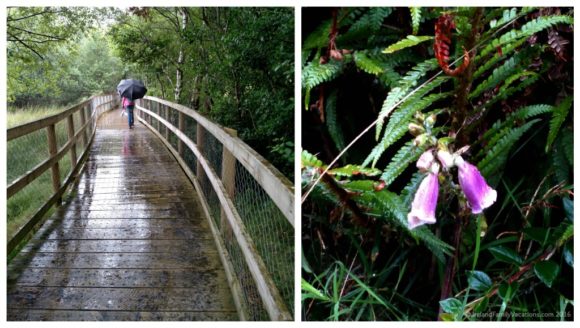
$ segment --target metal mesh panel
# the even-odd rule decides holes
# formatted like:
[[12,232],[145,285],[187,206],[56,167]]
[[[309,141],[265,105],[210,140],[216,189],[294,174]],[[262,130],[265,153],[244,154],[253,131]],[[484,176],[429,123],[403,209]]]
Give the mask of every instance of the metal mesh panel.
[[253,240],[257,249],[265,263],[267,268],[289,309],[293,310],[294,298],[294,229],[283,214],[253,177],[238,161],[235,167],[235,194],[233,198],[235,205],[247,231]]
[[[194,141],[210,167],[222,183],[233,202],[238,213],[259,254],[266,266],[270,275],[281,294],[288,308],[292,311],[294,298],[293,289],[294,256],[293,251],[294,230],[292,226],[250,173],[228,152],[224,152],[222,143],[210,133],[197,124],[193,118],[185,116],[183,133]],[[210,218],[215,224],[227,251],[236,277],[241,287],[243,307],[247,310],[250,320],[265,320],[269,319],[246,261],[216,193],[204,169],[199,163],[195,155],[188,147],[184,147],[183,154],[184,161],[195,175],[200,187],[199,191],[207,204]],[[150,100],[144,100],[142,106],[170,122],[175,127],[179,127],[179,112]],[[159,121],[147,114],[141,114],[146,121],[165,138],[165,126],[160,128]],[[177,138],[170,130],[167,139],[177,151]]]
[[7,239],[10,240],[19,228],[23,226],[28,220],[51,196],[53,192],[52,188],[51,171],[49,169],[36,179],[17,193],[7,200]]
[[7,183],[9,184],[17,178],[25,173],[48,158],[47,135],[46,129],[41,129],[16,139],[12,140],[7,143]]
[[[7,200],[7,210],[8,240],[12,239],[18,229],[26,224],[33,214],[45,204],[54,193],[51,175],[52,171],[51,167]],[[7,144],[7,184],[11,183],[16,179],[23,176],[39,164],[49,158],[47,128],[43,128],[10,141]],[[94,123],[90,121],[97,113],[91,109],[96,109],[97,103],[103,103],[112,99],[110,96],[108,99],[96,97],[79,110],[84,110],[86,120],[90,122],[86,133],[87,141],[94,128]],[[59,151],[68,141],[68,120],[65,118],[55,124],[57,148]],[[58,162],[60,182],[61,186],[73,167],[71,163],[70,148]],[[75,134],[82,126],[80,111],[76,111],[73,116]],[[78,160],[86,146],[81,135],[77,142],[76,149]],[[112,107],[113,103],[100,106],[100,112]]]

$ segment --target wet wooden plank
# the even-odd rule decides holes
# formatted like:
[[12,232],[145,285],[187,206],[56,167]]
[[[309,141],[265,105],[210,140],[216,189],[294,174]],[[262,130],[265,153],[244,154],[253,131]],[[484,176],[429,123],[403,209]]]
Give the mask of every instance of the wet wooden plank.
[[64,219],[125,219],[156,218],[160,219],[167,218],[169,219],[174,218],[186,218],[195,219],[198,213],[191,213],[191,211],[181,211],[174,209],[163,209],[159,210],[155,209],[144,209],[140,210],[99,211],[72,211],[63,213],[59,213],[53,217]]
[[9,281],[16,286],[41,287],[98,287],[121,288],[152,288],[156,287],[173,288],[194,288],[198,285],[211,289],[225,288],[220,286],[215,282],[225,279],[224,273],[219,270],[200,269],[198,272],[187,269],[66,269],[66,270],[50,268],[37,269],[28,267],[18,278],[9,277]]
[[7,303],[9,320],[236,320],[237,316],[228,284],[208,223],[202,215],[197,194],[190,181],[164,146],[153,134],[139,125],[133,130],[127,129],[126,122],[109,115],[107,121],[113,125],[105,125],[101,121],[87,162],[70,198],[37,232],[32,240],[8,266],[8,294]]
[[183,229],[178,227],[174,228],[161,228],[155,229],[138,227],[128,228],[104,228],[68,229],[60,228],[45,234],[43,239],[48,240],[57,240],[99,239],[103,240],[112,239],[122,240],[123,239],[141,239],[154,240],[159,239],[172,240],[204,238],[211,238],[210,234],[201,232],[202,234],[200,237],[200,232],[192,229]]
[[11,264],[15,270],[23,267],[38,268],[59,268],[63,269],[82,268],[88,269],[92,268],[96,269],[111,268],[127,269],[136,268],[142,269],[146,268],[157,269],[195,269],[204,268],[214,270],[220,268],[221,264],[215,253],[210,253],[209,250],[191,250],[191,252],[178,254],[172,253],[35,253],[26,258],[27,254],[23,254],[23,256],[13,260]]
[[30,287],[20,286],[17,290],[8,290],[8,305],[12,308],[46,309],[63,310],[78,309],[98,311],[108,310],[123,311],[215,311],[234,310],[233,301],[226,302],[229,290],[219,289],[209,289],[202,285],[198,285],[193,288],[113,288]]
[[190,229],[192,230],[207,229],[207,223],[203,220],[196,220],[168,218],[162,219],[157,218],[137,219],[107,219],[88,219],[48,220],[46,226],[55,225],[59,224],[59,229],[125,229],[129,228],[133,229],[138,228],[148,228],[153,230],[162,229]]
[[222,311],[172,312],[162,312],[158,311],[154,312],[132,311],[97,311],[75,310],[40,310],[18,309],[10,309],[8,316],[8,321],[90,321],[148,321],[231,321],[238,320],[236,312],[230,311]]
[[187,252],[191,252],[196,249],[209,249],[213,250],[213,240],[206,238],[197,238],[193,240],[188,239],[180,240],[141,240],[137,239],[121,240],[85,240],[81,239],[71,240],[45,240],[33,239],[21,252],[65,252],[63,253],[74,252],[84,253],[99,252],[105,253],[109,252],[132,253],[166,253],[173,252],[178,253]]

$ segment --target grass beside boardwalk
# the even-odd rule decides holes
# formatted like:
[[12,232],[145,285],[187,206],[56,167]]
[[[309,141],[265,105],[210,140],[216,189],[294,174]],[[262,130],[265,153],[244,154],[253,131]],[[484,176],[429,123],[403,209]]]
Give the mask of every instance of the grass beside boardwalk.
[[[20,227],[24,225],[28,220],[53,194],[50,170],[47,171],[13,196],[7,202],[7,236],[9,240]],[[7,183],[9,184],[41,162],[48,158],[48,151],[45,128],[41,130],[14,140],[7,143]],[[7,115],[7,124],[9,128],[40,119],[64,111],[65,107],[35,107],[31,108],[9,108]],[[62,181],[70,169],[70,163],[65,155],[59,162]],[[66,135],[65,125],[59,124],[56,131],[59,136]]]

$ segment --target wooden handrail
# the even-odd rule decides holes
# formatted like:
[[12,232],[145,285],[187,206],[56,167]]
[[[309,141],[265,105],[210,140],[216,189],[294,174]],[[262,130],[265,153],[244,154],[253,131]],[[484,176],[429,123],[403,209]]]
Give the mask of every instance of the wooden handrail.
[[[203,155],[199,145],[193,142],[185,133],[157,114],[137,104],[136,108],[140,111],[145,113],[173,132],[176,137],[193,152],[197,159],[198,170],[202,169],[205,173],[215,192],[221,205],[224,215],[232,229],[237,242],[244,257],[244,259],[255,282],[265,308],[272,320],[291,320],[292,316],[289,312],[264,263],[253,243],[251,236],[246,231],[242,220],[239,215],[234,203],[229,194],[228,189]],[[199,126],[197,130],[199,136],[200,131]],[[151,128],[148,122],[146,125]],[[141,120],[145,124],[146,120]],[[227,134],[226,130],[222,131]]]
[[240,139],[232,136],[221,126],[211,121],[196,111],[179,104],[174,103],[154,97],[147,96],[143,99],[160,103],[170,107],[194,119],[200,125],[222,143],[222,144],[248,171],[260,185],[284,215],[289,222],[294,226],[294,188],[290,181],[260,155]]
[[[13,251],[41,220],[46,212],[54,205],[59,205],[62,196],[74,178],[87,155],[90,144],[94,138],[96,121],[100,115],[102,107],[118,100],[114,94],[94,96],[60,113],[14,127],[7,130],[7,141],[11,141],[37,131],[46,129],[49,153],[48,158],[24,174],[15,179],[7,188],[7,198],[9,199],[21,190],[34,181],[51,167],[52,177],[53,194],[10,239],[7,246],[8,253]],[[56,138],[56,124],[65,120],[67,124],[66,129],[68,140],[59,150]],[[62,185],[60,179],[61,174],[58,162],[68,153],[70,154],[71,170]],[[80,110],[81,124],[79,129],[75,134],[73,115]],[[89,119],[86,121],[85,108],[93,101],[99,101],[95,105]],[[77,160],[76,147],[82,137],[84,147],[81,158]],[[87,139],[87,132],[91,135]]]

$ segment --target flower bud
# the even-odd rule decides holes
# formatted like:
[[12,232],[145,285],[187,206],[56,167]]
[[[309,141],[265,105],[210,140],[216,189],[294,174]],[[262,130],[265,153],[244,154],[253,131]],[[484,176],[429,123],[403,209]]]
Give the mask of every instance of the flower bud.
[[425,124],[430,127],[433,127],[436,121],[436,115],[434,114],[430,114],[425,120]]
[[419,125],[415,123],[411,123],[408,125],[408,129],[409,131],[413,136],[417,136],[424,133],[425,131],[424,127]]
[[418,147],[423,147],[427,142],[429,138],[427,134],[426,135],[425,133],[418,136],[414,139],[414,145]]
[[416,120],[417,119],[422,124],[425,119],[425,115],[419,111],[417,111],[414,116]]

